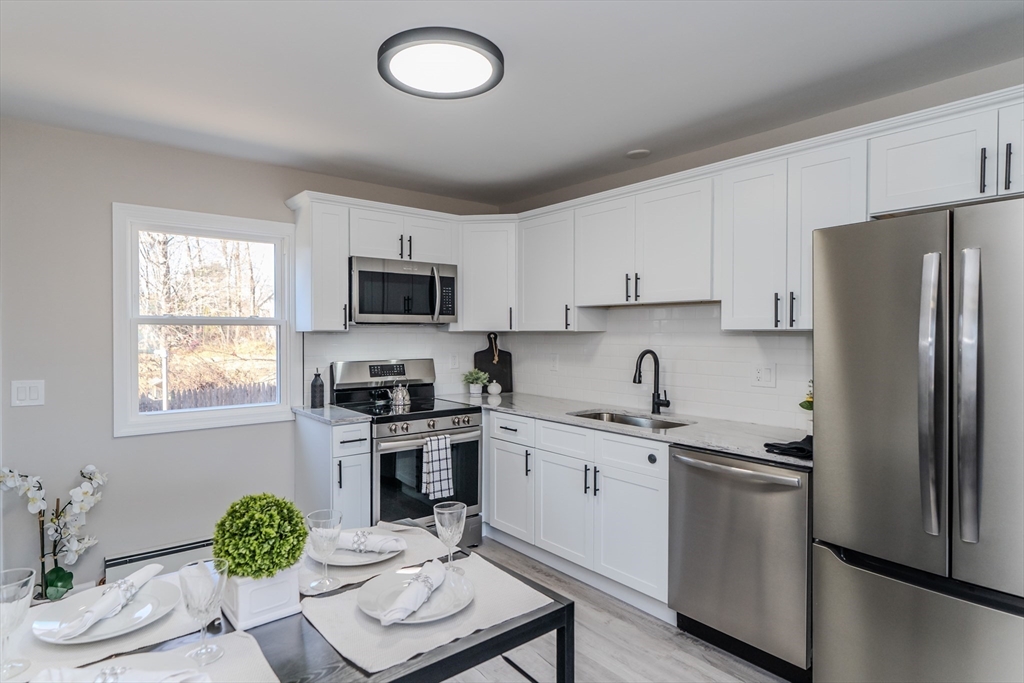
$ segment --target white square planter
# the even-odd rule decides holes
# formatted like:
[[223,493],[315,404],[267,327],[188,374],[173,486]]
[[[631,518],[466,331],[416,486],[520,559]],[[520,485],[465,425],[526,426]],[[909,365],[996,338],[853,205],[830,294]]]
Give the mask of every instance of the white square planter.
[[236,629],[244,630],[301,612],[298,578],[300,568],[296,565],[269,578],[255,579],[244,577],[231,577],[227,581],[223,598],[223,612]]

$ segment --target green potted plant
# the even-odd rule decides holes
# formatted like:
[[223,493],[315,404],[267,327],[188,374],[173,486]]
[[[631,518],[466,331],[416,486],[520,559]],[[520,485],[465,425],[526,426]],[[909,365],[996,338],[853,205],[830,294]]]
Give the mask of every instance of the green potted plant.
[[297,562],[301,559],[308,532],[302,514],[292,502],[268,493],[245,496],[232,504],[215,526],[213,557],[227,560],[229,577],[225,588],[222,610],[237,630],[243,630],[300,612]]
[[478,396],[482,395],[482,387],[488,383],[490,379],[489,374],[478,369],[474,368],[463,375],[463,380],[469,387],[471,395]]
[[813,435],[813,379],[809,380],[807,393],[804,400],[798,404],[799,407],[809,412],[807,430],[808,435]]

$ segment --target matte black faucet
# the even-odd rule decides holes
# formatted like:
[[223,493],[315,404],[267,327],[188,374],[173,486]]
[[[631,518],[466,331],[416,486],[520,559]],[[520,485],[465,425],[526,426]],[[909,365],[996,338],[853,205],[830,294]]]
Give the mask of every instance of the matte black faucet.
[[637,358],[635,372],[633,379],[633,384],[641,384],[642,380],[641,366],[644,358],[648,355],[652,356],[654,363],[654,374],[655,372],[652,400],[652,414],[661,414],[661,408],[670,406],[671,404],[667,397],[667,389],[663,399],[660,395],[659,387],[660,377],[660,363],[657,355],[652,349],[644,349]]

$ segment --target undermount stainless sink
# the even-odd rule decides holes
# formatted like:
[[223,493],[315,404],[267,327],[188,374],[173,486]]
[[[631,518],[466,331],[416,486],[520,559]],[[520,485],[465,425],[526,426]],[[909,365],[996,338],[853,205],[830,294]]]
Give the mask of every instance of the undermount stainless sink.
[[585,412],[583,413],[575,413],[574,416],[589,419],[656,430],[664,430],[687,426],[693,423],[665,419],[644,417],[612,412]]

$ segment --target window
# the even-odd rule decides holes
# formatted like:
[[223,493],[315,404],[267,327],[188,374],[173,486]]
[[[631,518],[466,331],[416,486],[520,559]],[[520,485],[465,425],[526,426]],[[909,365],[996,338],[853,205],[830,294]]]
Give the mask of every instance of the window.
[[216,427],[292,419],[288,399],[290,329],[289,318],[291,268],[288,259],[293,226],[289,224],[114,203],[113,212],[114,256],[114,436],[121,436]]

